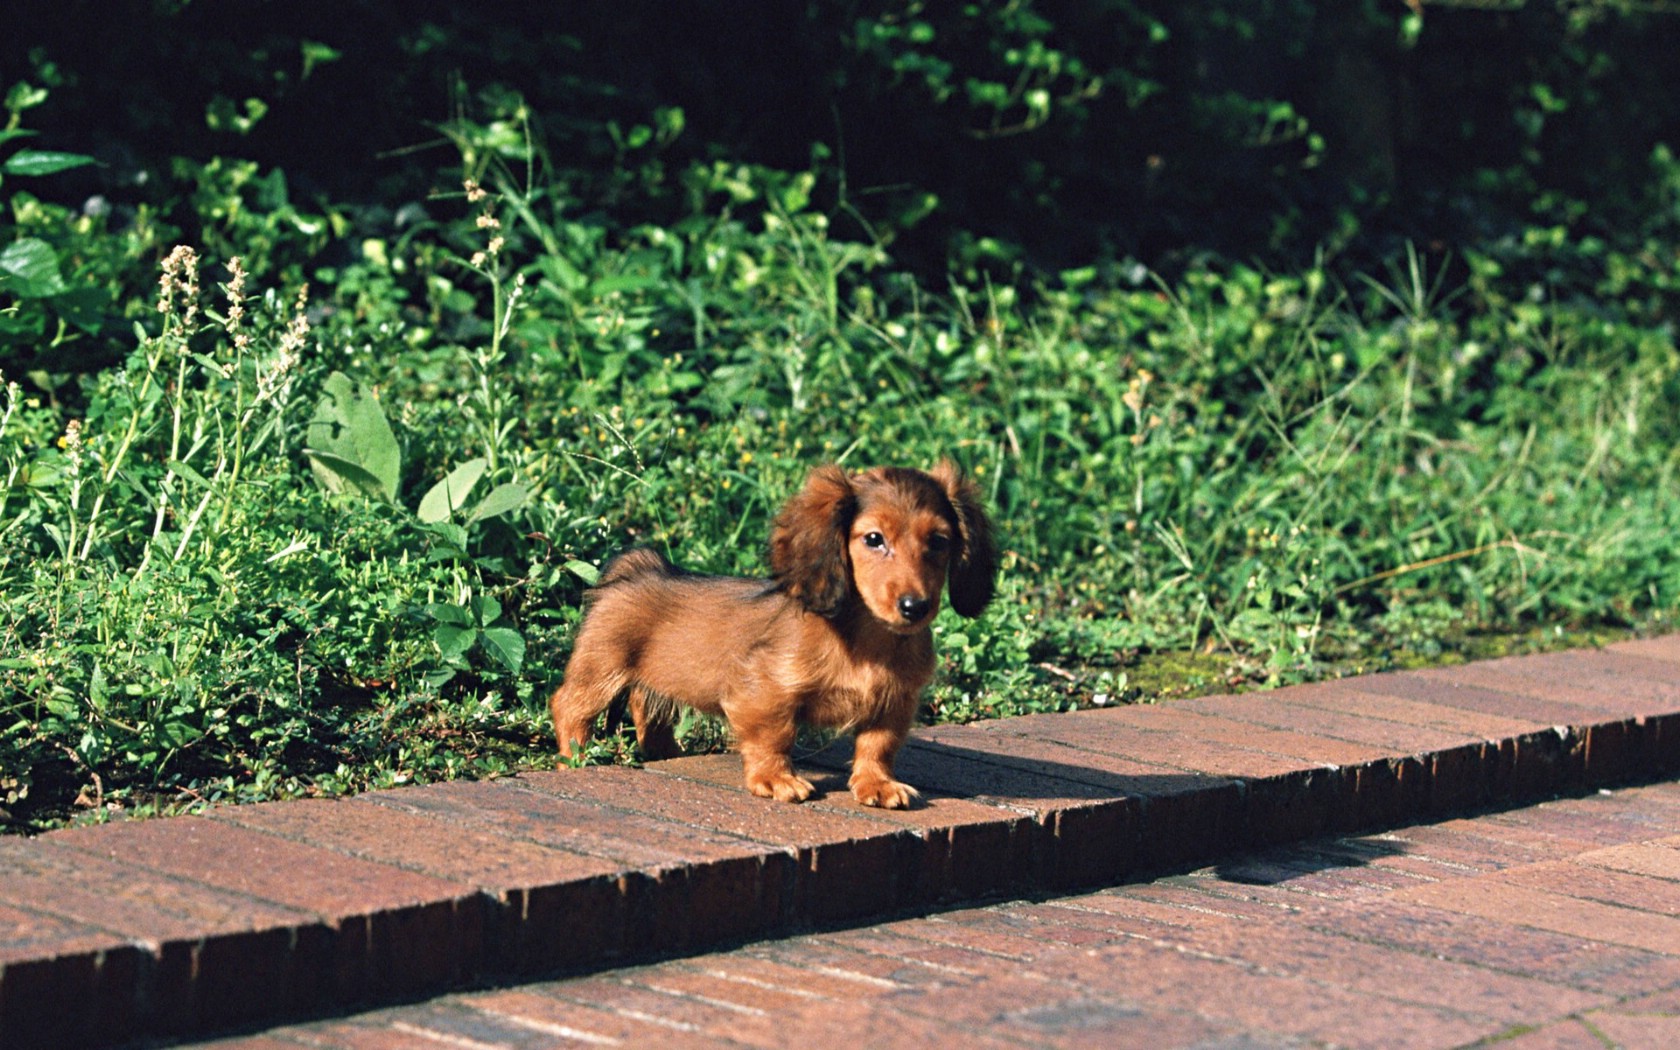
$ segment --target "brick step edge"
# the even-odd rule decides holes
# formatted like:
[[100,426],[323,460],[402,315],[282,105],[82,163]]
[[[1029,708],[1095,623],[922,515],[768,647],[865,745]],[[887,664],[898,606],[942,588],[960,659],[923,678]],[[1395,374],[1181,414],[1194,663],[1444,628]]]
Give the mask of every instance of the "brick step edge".
[[1680,774],[1680,634],[1579,651],[1508,658],[1446,669],[1382,674],[1267,692],[919,730],[900,757],[898,774],[922,790],[926,805],[892,813],[855,806],[844,789],[845,754],[810,755],[802,767],[824,794],[801,807],[746,796],[735,756],[696,756],[641,768],[603,767],[376,792],[346,800],[306,800],[214,809],[204,816],[107,824],[0,841],[0,1047],[99,1045],[200,1034],[375,1005],[482,983],[604,968],[979,898],[1103,885],[1208,862],[1231,852]]

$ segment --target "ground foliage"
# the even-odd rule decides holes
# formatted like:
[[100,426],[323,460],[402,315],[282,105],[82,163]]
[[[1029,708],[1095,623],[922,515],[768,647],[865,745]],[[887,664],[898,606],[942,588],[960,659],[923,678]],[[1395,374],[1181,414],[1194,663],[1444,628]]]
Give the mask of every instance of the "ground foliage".
[[[552,761],[542,697],[558,676],[594,567],[626,543],[650,543],[699,570],[760,573],[767,520],[812,464],[965,462],[996,506],[1006,548],[1001,599],[981,621],[945,620],[928,718],[957,720],[1281,681],[1671,625],[1680,591],[1675,283],[1680,276],[1680,168],[1668,146],[1676,102],[1648,57],[1674,35],[1675,20],[1606,4],[1529,4],[1488,11],[1293,4],[1020,3],[936,11],[913,3],[782,6],[751,34],[722,14],[632,3],[474,12],[422,2],[337,5],[332,23],[310,5],[125,4],[26,6],[4,45],[6,118],[0,148],[0,813],[24,830],[86,815],[494,774]],[[1391,151],[1348,158],[1362,126],[1327,96],[1394,82],[1426,94],[1371,120]],[[1451,87],[1455,126],[1419,132],[1407,114]],[[1506,45],[1460,69],[1476,26]],[[715,744],[716,727],[692,724],[690,744]],[[1285,91],[1291,62],[1318,78]],[[597,757],[628,754],[610,734]]]

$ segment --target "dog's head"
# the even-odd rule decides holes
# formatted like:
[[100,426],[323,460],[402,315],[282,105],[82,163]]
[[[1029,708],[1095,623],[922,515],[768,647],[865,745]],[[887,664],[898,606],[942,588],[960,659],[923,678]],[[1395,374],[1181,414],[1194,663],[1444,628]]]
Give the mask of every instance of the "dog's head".
[[948,589],[953,610],[966,617],[978,616],[993,597],[996,563],[990,524],[975,486],[948,460],[928,472],[902,468],[878,468],[852,476],[837,466],[818,467],[778,516],[772,529],[770,559],[773,575],[791,596],[819,615],[835,616],[855,597],[882,626],[905,635],[925,629],[937,612],[942,590]]

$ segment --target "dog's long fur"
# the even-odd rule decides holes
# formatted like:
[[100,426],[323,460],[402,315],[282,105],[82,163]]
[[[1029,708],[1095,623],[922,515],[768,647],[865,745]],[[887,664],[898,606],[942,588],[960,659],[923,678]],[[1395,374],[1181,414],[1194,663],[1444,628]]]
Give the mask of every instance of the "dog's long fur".
[[993,596],[996,561],[990,525],[974,485],[948,460],[929,472],[889,467],[851,475],[835,465],[816,468],[774,521],[770,546],[771,580],[703,576],[683,571],[652,550],[634,549],[609,562],[593,592],[562,684],[549,702],[562,756],[584,749],[598,715],[616,699],[627,695],[641,750],[652,759],[679,753],[671,727],[677,704],[726,717],[739,744],[748,791],[785,801],[804,801],[814,787],[792,769],[791,752],[798,723],[849,729],[856,734],[850,789],[863,805],[906,808],[917,792],[893,778],[892,763],[914,720],[919,697],[935,670],[931,626],[944,588],[959,615],[977,617]]

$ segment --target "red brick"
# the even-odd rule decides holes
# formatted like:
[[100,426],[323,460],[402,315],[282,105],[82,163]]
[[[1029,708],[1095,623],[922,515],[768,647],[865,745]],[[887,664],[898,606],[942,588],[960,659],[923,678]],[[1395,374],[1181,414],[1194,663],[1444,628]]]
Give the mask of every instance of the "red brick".
[[949,980],[949,973],[922,962],[913,962],[891,955],[839,943],[832,934],[806,936],[761,943],[740,950],[739,954],[768,960],[774,964],[808,972],[813,980],[831,978],[852,985],[874,986],[882,994],[897,993]]
[[163,1033],[222,1027],[319,1006],[331,994],[322,977],[332,963],[330,930],[314,916],[64,847],[53,841],[0,840],[0,900],[19,901],[144,944],[153,955],[140,1024],[148,1031]]
[[1496,875],[1470,880],[1457,880],[1421,887],[1398,894],[1396,899],[1551,931],[1600,942],[1638,948],[1655,953],[1680,956],[1680,917],[1652,914],[1518,886]]
[[[764,849],[733,834],[723,834],[695,824],[678,808],[662,813],[657,792],[660,779],[633,769],[592,768],[551,773],[528,773],[519,777],[479,783],[457,781],[362,796],[360,801],[441,821],[460,829],[455,834],[485,834],[572,854],[579,873],[592,874],[631,869],[652,870],[679,867],[699,861],[759,855]],[[548,789],[556,783],[617,778],[626,773],[633,784],[646,789],[647,803],[641,811],[601,804],[592,799],[561,796]],[[549,863],[565,864],[557,855]]]
[[510,889],[562,882],[621,870],[621,865],[519,838],[461,820],[451,821],[415,802],[439,793],[424,787],[395,792],[383,792],[341,800],[306,800],[224,808],[211,811],[210,818],[315,846],[474,887],[501,897]]
[[813,999],[873,999],[901,988],[896,982],[847,974],[835,969],[815,970],[755,954],[751,948],[691,960],[689,966],[724,980],[781,990]]
[[1446,732],[1426,722],[1405,721],[1420,708],[1413,706],[1388,707],[1383,702],[1396,699],[1373,693],[1358,693],[1340,687],[1346,684],[1293,687],[1238,696],[1209,696],[1173,702],[1173,707],[1247,723],[1294,730],[1370,748],[1380,757],[1457,746],[1474,737],[1458,732]]
[[[1199,709],[1176,703],[1070,713],[1049,724],[1049,732],[1037,733],[1041,737],[1095,749],[1103,738],[1098,731],[1106,724],[1123,717],[1128,724],[1150,732],[1177,734],[1194,741],[1204,741],[1291,759],[1296,763],[1343,766],[1365,763],[1385,756],[1384,749],[1330,736],[1298,731],[1295,727],[1275,726],[1238,715],[1218,713],[1205,706]],[[1260,693],[1231,698],[1234,706],[1260,709],[1267,706],[1268,694]],[[1083,736],[1091,743],[1079,743]]]
[[1582,854],[1577,858],[1580,863],[1671,880],[1680,880],[1680,839],[1671,839],[1666,841],[1624,844]]
[[[1017,723],[1031,723],[1037,715],[994,722],[930,727],[914,734],[907,749],[934,751],[946,757],[1017,770],[1039,778],[1050,799],[1061,797],[1057,792],[1070,782],[1097,789],[1095,794],[1078,794],[1070,797],[1116,797],[1124,795],[1153,795],[1175,790],[1194,790],[1209,779],[1225,780],[1113,751],[1089,751],[1012,730]],[[994,799],[998,797],[987,792],[983,797]]]
[[1605,690],[1617,697],[1634,698],[1657,705],[1656,711],[1669,712],[1680,710],[1680,673],[1671,663],[1629,653],[1587,649],[1557,652],[1535,657],[1532,664],[1523,665],[1521,672],[1543,680],[1560,680]]
[[696,997],[662,990],[648,982],[657,980],[665,968],[655,966],[628,969],[591,977],[583,977],[544,988],[562,999],[638,1018],[657,1018],[661,1023],[679,1030],[719,1033],[741,1018],[741,1011]]
[[1625,641],[1612,644],[1607,647],[1608,651],[1634,655],[1671,664],[1680,664],[1680,634],[1669,634],[1658,637]]
[[1405,1032],[1408,1045],[1461,1045],[1501,1032],[1502,1024],[1445,1009],[1402,1002],[1385,996],[1352,991],[1316,980],[1258,972],[1248,966],[1181,952],[1165,952],[1147,945],[1128,942],[1085,953],[1063,953],[1034,967],[1042,977],[1086,983],[1096,993],[1122,994],[1158,1009],[1191,1012],[1204,1019],[1237,1027],[1259,1039],[1293,1036],[1353,1047],[1391,1047],[1395,1032]]
[[1020,717],[976,724],[974,728],[996,736],[1019,737],[1065,745],[1069,762],[1084,762],[1089,754],[1126,758],[1155,767],[1251,780],[1293,774],[1302,768],[1302,761],[1255,749],[1210,740],[1191,738],[1176,732],[1158,732],[1147,728],[1149,710],[1141,708],[1121,708],[1106,710]]
[[818,1006],[793,1017],[742,1028],[730,1036],[755,1046],[773,1048],[832,1045],[838,1036],[849,1046],[865,1046],[880,1050],[926,1050],[931,1046],[961,1045],[966,1050],[1017,1050],[1020,1044],[976,1029],[958,1027],[939,1018],[925,1017],[879,1004],[840,1002]]
[[[1616,871],[1575,862],[1554,862],[1514,869],[1503,874],[1503,879],[1516,886],[1532,887],[1565,896],[1667,915],[1680,915],[1680,882]],[[1671,954],[1680,955],[1680,944],[1676,944]]]
[[[843,930],[823,935],[822,940],[827,944],[845,948],[877,958],[895,960],[894,978],[923,988],[936,985],[969,983],[988,972],[1000,956],[993,953],[912,936],[895,923],[850,930]],[[931,978],[913,971],[924,967],[931,972]],[[1024,957],[1003,956],[1021,962]]]
[[1622,829],[1618,841],[1625,843],[1629,838],[1650,839],[1680,836],[1680,791],[1674,791],[1680,784],[1660,784],[1618,789],[1599,789],[1591,794],[1571,799],[1561,799],[1545,804],[1548,809],[1584,813],[1608,826]]
[[[589,961],[582,953],[584,944],[600,944],[604,958],[619,958],[632,946],[648,954],[688,949],[772,930],[784,921],[783,889],[793,878],[794,859],[781,850],[681,822],[534,790],[546,773],[483,784],[452,783],[370,797],[381,807],[399,807],[465,829],[474,829],[573,854],[579,870],[566,882],[579,884],[576,892],[567,892],[561,883],[534,883],[521,892],[526,904],[510,911],[521,927],[505,942],[514,946],[512,968],[526,971],[556,964],[574,966]],[[622,902],[592,884],[597,875],[616,881]],[[605,771],[569,770],[585,780]]]
[[1224,923],[1231,919],[1230,913],[1184,906],[1180,901],[1159,899],[1148,895],[1108,892],[1049,901],[1040,906],[1045,918],[1109,933],[1112,939],[1121,936],[1135,936],[1165,941],[1186,930],[1203,925]]
[[[1029,816],[998,805],[947,795],[928,784],[913,808],[892,810],[861,806],[851,795],[842,775],[849,769],[851,742],[843,741],[830,748],[821,758],[835,769],[798,767],[798,771],[827,791],[804,805],[813,810],[858,814],[911,831],[926,843],[918,884],[909,903],[924,903],[973,897],[1028,887],[1031,879],[1035,829]],[[731,788],[740,785],[740,759],[728,753],[687,757],[648,764],[649,771]]]
[[504,1019],[536,1035],[545,1036],[556,1045],[611,1045],[671,1047],[685,1043],[685,1033],[659,1017],[638,1017],[614,1010],[610,1002],[582,1003],[545,994],[543,989],[555,987],[538,985],[465,995],[461,1002],[468,1008]]
[[1320,928],[1406,949],[1421,958],[1441,957],[1617,997],[1633,995],[1671,986],[1680,979],[1680,960],[1637,949],[1584,940],[1572,935],[1526,926],[1515,920],[1498,920],[1389,897],[1341,907],[1312,921]]
[[1249,724],[1299,729],[1321,738],[1347,741],[1375,752],[1376,757],[1345,767],[1352,773],[1353,785],[1332,813],[1329,827],[1337,831],[1399,823],[1429,809],[1434,777],[1428,750],[1460,747],[1463,738],[1424,727],[1409,726],[1370,717],[1369,704],[1343,703],[1345,710],[1284,700],[1285,690],[1239,696],[1214,696],[1175,702],[1173,706]]
[[1382,759],[1377,749],[1285,731],[1257,729],[1250,723],[1166,707],[1140,707],[1005,720],[996,723],[994,732],[1019,731],[1028,736],[1102,754],[1127,756],[1243,780],[1245,839],[1225,841],[1226,848],[1295,840],[1334,829],[1353,827],[1374,814],[1361,814],[1357,798],[1359,765]]
[[1571,1017],[1533,1027],[1525,1025],[1514,1027],[1510,1035],[1497,1038],[1494,1043],[1500,1050],[1604,1050],[1605,1042],[1585,1019]]
[[818,998],[810,993],[774,987],[761,982],[731,980],[701,967],[679,963],[670,963],[645,970],[637,975],[638,984],[671,994],[694,997],[709,1003],[731,1007],[747,1012],[785,1016],[795,1013]]
[[1601,795],[1576,799],[1566,799],[1482,816],[1477,823],[1492,834],[1503,828],[1521,828],[1533,833],[1552,837],[1576,850],[1613,846],[1662,833],[1656,829],[1621,820]]
[[[975,751],[964,746],[977,734],[934,731],[913,737],[900,756],[896,767],[906,775],[945,794],[972,799],[1032,821],[1012,826],[1010,852],[967,864],[971,873],[965,876],[954,849],[950,882],[981,877],[972,886],[983,893],[1010,890],[1019,884],[1062,886],[1082,885],[1122,877],[1140,866],[1139,823],[1144,800],[1126,794],[1112,778],[1107,786],[1038,773],[1030,754],[1003,755]],[[1055,745],[1034,745],[1028,742],[1025,752]],[[964,857],[986,856],[970,848]],[[986,880],[994,882],[995,889],[984,888]],[[969,727],[940,727],[949,731]],[[1101,780],[1102,773],[1086,774]]]
[[1631,1014],[1616,1010],[1594,1012],[1583,1019],[1611,1046],[1622,1048],[1649,1048],[1656,1050],[1680,1046],[1680,1016]]
[[1617,1004],[1616,1009],[1621,1012],[1637,1014],[1642,1013],[1658,1013],[1680,1016],[1680,988],[1669,988],[1662,991],[1624,999]]
[[33,910],[0,902],[0,1047],[48,1048],[117,1042],[136,1032],[140,1018],[142,981],[151,963],[143,949],[110,933]]
[[[1040,813],[1053,814],[1068,780],[1130,809],[1096,805],[1079,821],[1106,826],[1104,831],[1056,836],[1056,861],[1052,871],[1125,872],[1137,867],[1159,870],[1204,861],[1246,841],[1245,787],[1236,780],[1169,768],[1116,755],[1080,751],[1057,743],[985,732],[976,726],[935,727],[917,735],[903,757],[910,760],[927,751],[1016,770],[1038,778],[1048,797],[1037,802]],[[988,794],[993,801],[1035,805],[1031,796]],[[1057,885],[1078,885],[1081,880],[1064,878]],[[1135,828],[1135,853],[1130,843],[1131,828]],[[1008,789],[1020,791],[1019,780]]]
[[487,900],[473,888],[198,817],[187,817],[70,829],[45,835],[42,840],[89,853],[321,916],[334,935],[332,987],[346,1000],[439,987],[470,974],[482,955]]
[[1541,660],[1546,657],[1520,657],[1464,665],[1448,669],[1414,672],[1420,677],[1442,678],[1551,703],[1561,702],[1583,708],[1585,713],[1570,720],[1568,724],[1579,725],[1604,719],[1673,713],[1674,701],[1653,698],[1645,690],[1625,691],[1608,675],[1574,673],[1574,668],[1558,666],[1547,667],[1523,662]]
[[791,911],[782,918],[824,922],[888,911],[913,897],[924,864],[925,840],[893,824],[867,816],[820,810],[754,797],[746,793],[620,767],[598,767],[592,769],[533,775],[522,779],[530,790],[643,814],[664,814],[701,829],[745,837],[793,853],[797,864]]
[[967,1044],[967,1032],[979,1031],[1031,1045],[1058,1045],[1163,1048],[1216,1044],[1224,1029],[1200,1018],[1140,1008],[1125,997],[1094,995],[1089,989],[1049,982],[1009,972],[1000,972],[975,985],[931,991],[903,1003],[904,1011],[942,1023],[948,1034],[935,1045]]
[[[1543,693],[1515,692],[1488,686],[1469,673],[1477,664],[1458,667],[1378,674],[1357,678],[1360,691],[1400,697],[1444,707],[1451,707],[1509,718],[1545,727],[1590,723],[1602,717],[1602,709],[1596,704],[1574,702]],[[1487,677],[1508,687],[1512,684],[1507,678],[1496,675]]]
[[1371,997],[1384,996],[1416,1004],[1478,1015],[1510,1023],[1584,1010],[1613,1001],[1611,996],[1571,989],[1536,979],[1495,973],[1475,965],[1439,959],[1421,967],[1413,953],[1308,928],[1302,922],[1240,923],[1230,921],[1199,926],[1193,934],[1179,937],[1182,948],[1244,962],[1265,972],[1326,981]]
[[1169,906],[1189,913],[1193,922],[1198,916],[1210,921],[1237,919],[1246,921],[1281,920],[1301,912],[1301,901],[1267,901],[1207,892],[1207,888],[1221,885],[1215,874],[1208,871],[1159,879],[1152,882],[1123,886],[1070,899],[1071,905],[1083,908],[1104,908],[1111,899],[1118,899],[1124,907],[1131,901],[1145,901]]
[[[1378,688],[1387,676],[1370,676],[1343,680],[1300,689],[1293,697],[1299,705],[1357,714],[1432,732],[1423,747],[1433,751],[1470,741],[1494,741],[1536,728],[1531,721],[1506,714],[1393,694]],[[1420,747],[1415,731],[1411,736],[1413,748]]]

